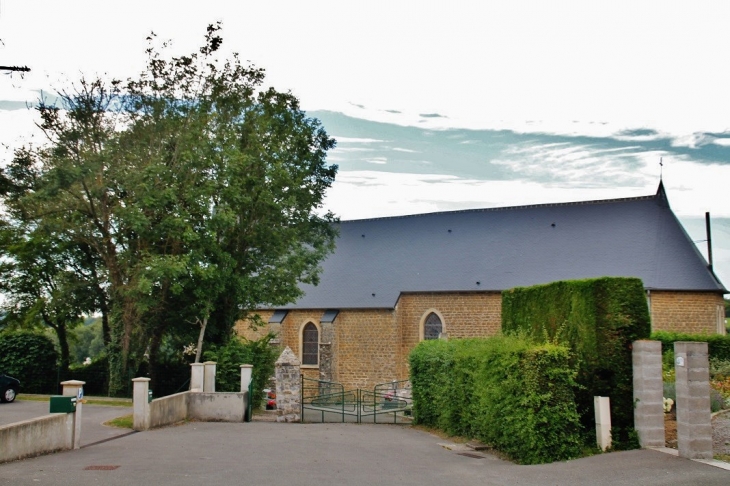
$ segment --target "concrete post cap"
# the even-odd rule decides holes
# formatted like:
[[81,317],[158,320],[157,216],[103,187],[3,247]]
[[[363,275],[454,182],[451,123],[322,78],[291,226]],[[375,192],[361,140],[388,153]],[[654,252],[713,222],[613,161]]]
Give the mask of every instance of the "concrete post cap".
[[62,382],[59,384],[66,386],[81,386],[85,385],[86,382],[77,380],[70,380]]
[[151,381],[151,379],[146,377],[140,377],[132,379],[133,382],[147,382]]
[[204,363],[191,363],[190,366],[204,366]]
[[247,364],[243,364],[239,366],[242,368],[253,368],[253,365]]
[[207,365],[217,364],[216,362],[212,361],[207,361],[202,364]]

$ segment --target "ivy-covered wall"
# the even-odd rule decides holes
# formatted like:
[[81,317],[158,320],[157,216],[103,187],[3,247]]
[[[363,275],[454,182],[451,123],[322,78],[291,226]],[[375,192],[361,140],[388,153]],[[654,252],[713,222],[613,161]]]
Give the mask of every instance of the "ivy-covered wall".
[[522,332],[541,342],[554,342],[564,344],[572,350],[578,367],[578,382],[582,388],[577,394],[577,402],[582,422],[588,431],[594,426],[593,396],[606,396],[610,397],[614,445],[618,448],[636,446],[633,429],[633,394],[631,344],[636,340],[649,338],[651,331],[650,319],[642,281],[636,278],[606,278],[566,281],[525,288],[515,288],[502,292],[502,331],[506,334]]

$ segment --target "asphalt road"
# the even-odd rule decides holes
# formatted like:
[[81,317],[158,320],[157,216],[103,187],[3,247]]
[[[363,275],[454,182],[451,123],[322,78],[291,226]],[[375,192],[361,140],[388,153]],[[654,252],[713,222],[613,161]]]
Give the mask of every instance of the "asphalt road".
[[488,454],[477,454],[477,458],[462,455],[464,447],[407,426],[358,424],[201,423],[190,423],[137,433],[81,449],[0,465],[0,484],[23,485],[51,484],[60,486],[153,484],[182,486],[189,485],[249,484],[319,486],[332,484],[360,486],[385,485],[441,486],[448,485],[609,485],[730,485],[730,471],[650,450],[619,452],[594,456],[573,461],[535,466],[518,466]]

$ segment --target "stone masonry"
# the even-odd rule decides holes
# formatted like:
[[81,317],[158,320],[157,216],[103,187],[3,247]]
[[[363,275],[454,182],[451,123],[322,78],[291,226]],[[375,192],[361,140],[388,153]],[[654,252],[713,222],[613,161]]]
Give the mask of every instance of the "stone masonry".
[[[444,334],[450,339],[472,337],[488,337],[499,333],[501,329],[501,292],[458,292],[438,293],[432,292],[402,293],[394,309],[341,309],[333,324],[320,322],[327,309],[291,310],[280,324],[266,324],[255,330],[250,329],[247,321],[239,321],[236,327],[237,333],[249,339],[258,339],[271,330],[277,335],[277,344],[289,348],[301,359],[301,330],[309,321],[317,325],[320,333],[320,353],[318,366],[301,366],[301,373],[307,378],[339,382],[347,388],[371,388],[376,384],[409,378],[408,355],[421,339],[421,325],[427,314],[433,311],[442,317]],[[714,333],[717,329],[717,306],[722,304],[721,296],[707,293],[667,292],[652,291],[649,301],[651,306],[653,330]],[[256,311],[265,324],[272,315],[273,310]]]
[[288,346],[286,347],[276,362],[275,366],[276,386],[277,408],[277,422],[299,422],[301,419],[301,394],[300,361]]
[[686,292],[670,292],[652,291],[650,295],[650,310],[653,330],[661,330],[675,332],[712,334],[717,333],[718,307],[722,306],[724,313],[724,305],[722,295],[714,293]]

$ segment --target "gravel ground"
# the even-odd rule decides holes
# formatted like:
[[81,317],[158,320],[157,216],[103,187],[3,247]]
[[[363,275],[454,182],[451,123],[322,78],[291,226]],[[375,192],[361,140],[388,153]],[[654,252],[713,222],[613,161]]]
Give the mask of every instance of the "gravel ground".
[[713,431],[713,451],[715,455],[730,455],[730,411],[725,412],[717,415],[712,419]]
[[[713,434],[713,452],[715,456],[722,455],[730,455],[730,411],[726,411],[716,415],[712,418]],[[676,449],[677,447],[676,422],[676,417],[673,411],[665,416],[665,427],[666,447]]]

